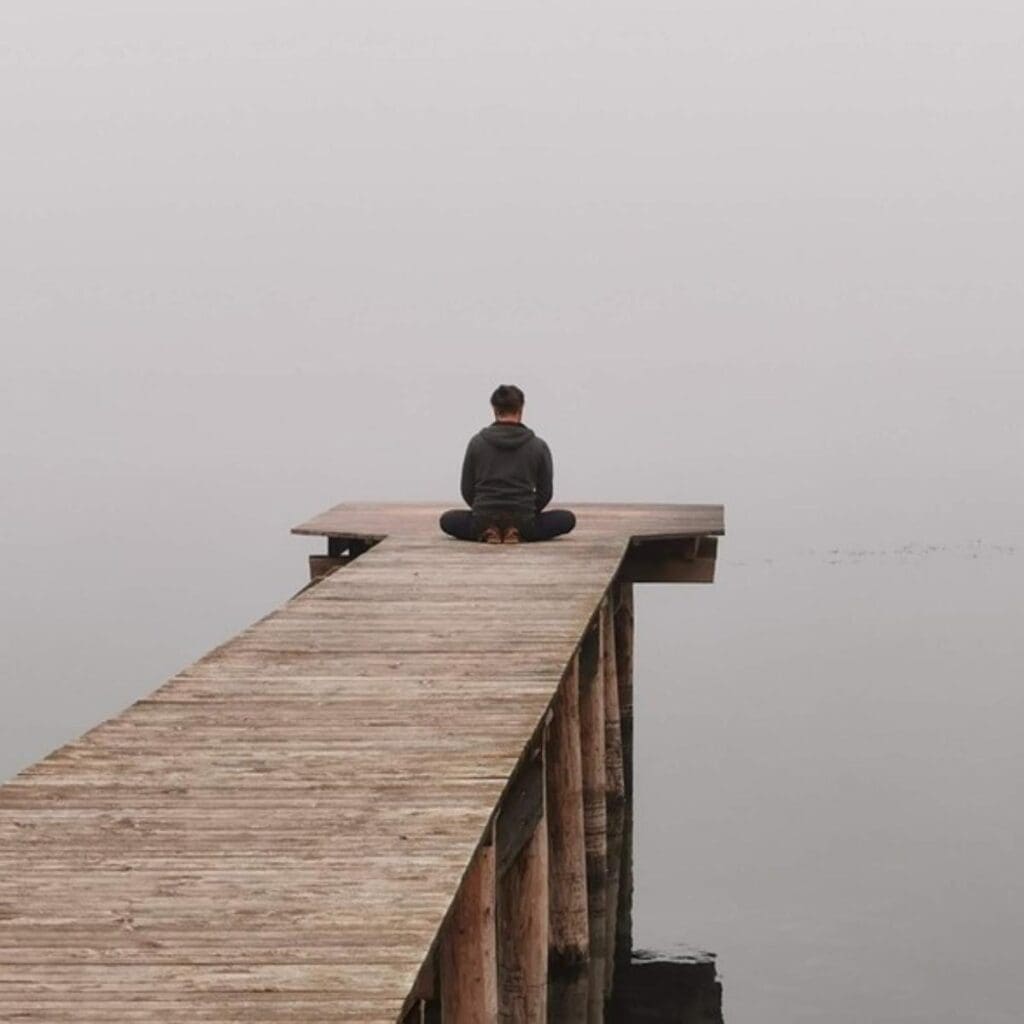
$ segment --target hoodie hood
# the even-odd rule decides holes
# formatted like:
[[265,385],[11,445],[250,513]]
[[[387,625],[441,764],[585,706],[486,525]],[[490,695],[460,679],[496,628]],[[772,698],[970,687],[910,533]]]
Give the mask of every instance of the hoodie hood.
[[497,422],[479,431],[479,436],[490,444],[499,449],[506,450],[514,450],[520,448],[534,438],[535,434],[531,429],[523,424],[501,422]]

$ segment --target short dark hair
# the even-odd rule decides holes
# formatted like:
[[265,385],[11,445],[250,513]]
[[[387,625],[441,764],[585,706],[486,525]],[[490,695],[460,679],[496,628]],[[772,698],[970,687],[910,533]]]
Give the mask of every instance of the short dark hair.
[[491,395],[491,405],[498,414],[514,414],[521,411],[525,402],[524,392],[518,387],[514,385],[499,385]]

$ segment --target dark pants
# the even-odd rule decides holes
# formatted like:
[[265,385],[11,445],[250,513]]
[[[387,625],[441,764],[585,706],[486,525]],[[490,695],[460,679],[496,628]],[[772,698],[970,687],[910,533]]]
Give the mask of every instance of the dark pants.
[[513,526],[518,528],[521,538],[525,541],[543,541],[568,533],[576,526],[576,519],[573,513],[567,510],[556,510],[544,511],[533,516],[523,517],[508,514],[474,515],[469,509],[453,509],[443,513],[440,519],[440,528],[447,534],[461,540],[479,540],[484,530],[490,526],[504,527]]

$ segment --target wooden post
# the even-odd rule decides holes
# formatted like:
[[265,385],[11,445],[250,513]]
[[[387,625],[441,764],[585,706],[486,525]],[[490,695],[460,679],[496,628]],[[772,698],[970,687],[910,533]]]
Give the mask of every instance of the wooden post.
[[579,658],[573,660],[554,703],[552,720],[548,730],[546,768],[549,845],[549,917],[548,1020],[555,1024],[587,1024],[587,964],[589,953],[589,936],[582,769],[580,743]]
[[610,998],[613,981],[613,959],[616,947],[616,935],[618,919],[618,898],[625,812],[625,790],[623,764],[623,748],[620,727],[619,693],[617,675],[614,615],[611,599],[604,601],[602,609],[602,656],[605,708],[606,782],[607,844],[607,891],[606,944],[609,966],[605,973],[605,996]]
[[602,626],[603,616],[599,613],[595,627],[588,631],[581,648],[579,681],[580,693],[581,749],[584,807],[590,959],[588,975],[588,1021],[592,1024],[600,1024],[604,1018],[605,971],[607,967],[606,882],[607,834],[604,698]]
[[[423,1024],[439,1018],[440,1008],[438,991],[437,951],[433,950],[422,966],[413,987],[402,1024]],[[428,1008],[434,1009],[434,1016],[430,1015]]]
[[615,628],[615,646],[623,759],[624,809],[619,877],[616,940],[613,952],[617,973],[628,971],[632,956],[633,856],[635,764],[634,760],[633,671],[634,622],[632,583],[622,579],[614,589],[616,597],[614,618]]
[[[504,1024],[546,1024],[548,1000],[548,820],[545,812],[544,743],[535,761],[541,772],[529,765],[523,770],[524,780],[513,797],[508,815],[504,806],[498,814],[498,1019]],[[535,789],[534,777],[539,783],[537,798],[540,804],[540,815],[535,820],[526,802]],[[524,821],[532,821],[532,827],[524,843],[520,839]],[[505,853],[512,859],[503,865]],[[503,828],[503,817],[511,818]]]
[[497,992],[495,910],[495,846],[491,843],[479,847],[461,885],[442,935],[439,953],[441,984],[441,1017],[443,1024],[494,1024],[497,1020]]

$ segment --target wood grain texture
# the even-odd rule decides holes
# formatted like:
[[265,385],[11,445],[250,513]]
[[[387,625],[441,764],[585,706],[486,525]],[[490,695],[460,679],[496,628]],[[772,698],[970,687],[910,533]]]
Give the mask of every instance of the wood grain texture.
[[722,511],[716,506],[580,506],[577,532],[548,544],[499,547],[454,542],[436,531],[437,505],[340,506],[297,529],[336,538],[386,538],[187,668],[149,696],[0,786],[0,1020],[184,1024],[188,1022],[395,1022],[400,1018],[511,777],[546,713],[562,678],[633,537],[670,538],[721,533]]
[[477,850],[455,901],[451,915],[442,933],[439,953],[442,1021],[446,1024],[496,1024],[498,1007],[495,903],[496,899],[495,849],[493,845],[484,845]]
[[529,837],[505,872],[499,875],[497,883],[498,987],[498,1020],[503,1024],[547,1024],[548,916],[548,833],[546,817],[542,814]]

